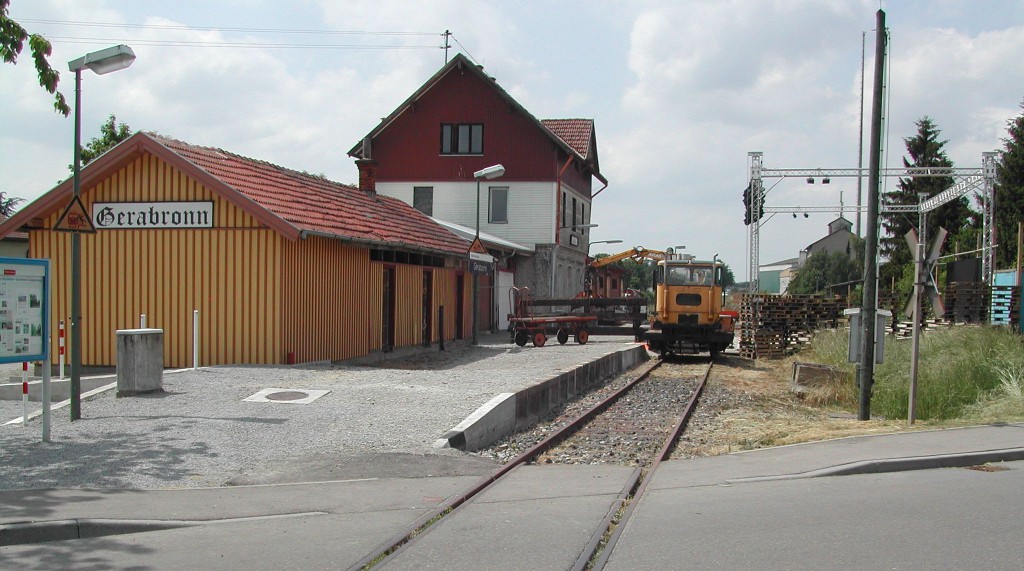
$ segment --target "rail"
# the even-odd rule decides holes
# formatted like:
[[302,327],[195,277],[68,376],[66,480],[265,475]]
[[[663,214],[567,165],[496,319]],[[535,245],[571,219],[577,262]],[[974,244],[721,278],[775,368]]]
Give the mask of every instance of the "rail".
[[[444,518],[452,516],[471,499],[486,490],[507,474],[547,451],[579,431],[649,377],[652,372],[665,362],[658,360],[642,367],[636,377],[580,415],[479,481],[466,491],[450,498],[387,541],[382,546],[353,565],[349,570],[364,570],[386,563],[414,544]],[[632,475],[619,498],[619,509],[611,511],[577,561],[574,569],[603,568],[626,522],[632,514],[638,500],[645,493],[653,475],[663,460],[667,459],[689,420],[704,389],[712,367],[709,363],[697,387],[691,394],[680,417],[674,424],[650,464],[644,469],[638,468]]]

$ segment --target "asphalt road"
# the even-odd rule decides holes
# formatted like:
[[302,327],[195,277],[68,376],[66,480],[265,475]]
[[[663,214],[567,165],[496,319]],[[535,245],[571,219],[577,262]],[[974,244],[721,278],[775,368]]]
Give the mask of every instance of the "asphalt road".
[[951,569],[1024,570],[1024,462],[1009,462],[992,472],[956,468],[756,482],[656,490],[644,500],[610,559],[610,569],[754,569],[763,570],[829,569],[896,570]]

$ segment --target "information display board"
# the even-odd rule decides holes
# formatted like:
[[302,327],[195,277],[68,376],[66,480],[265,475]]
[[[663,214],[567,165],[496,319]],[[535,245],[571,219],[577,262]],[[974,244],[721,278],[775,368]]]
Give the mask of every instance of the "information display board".
[[49,346],[50,268],[49,260],[0,257],[0,363],[6,363],[45,360],[48,356]]

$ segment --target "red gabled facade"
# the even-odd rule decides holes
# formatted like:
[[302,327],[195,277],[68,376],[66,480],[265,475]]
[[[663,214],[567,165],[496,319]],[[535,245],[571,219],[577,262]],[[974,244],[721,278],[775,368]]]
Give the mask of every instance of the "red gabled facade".
[[[561,180],[585,196],[590,197],[593,176],[603,181],[594,160],[587,160],[588,137],[583,154],[523,108],[478,66],[459,54],[368,135],[369,147],[360,142],[348,152],[355,158],[372,158],[377,162],[376,182],[431,181],[473,181],[473,172],[499,162],[506,168],[503,180],[525,182],[557,181],[561,172]],[[480,155],[441,155],[440,127],[445,124],[484,124],[483,151]],[[569,168],[562,169],[571,158]]]
[[[592,197],[608,186],[599,169],[592,119],[538,120],[482,70],[459,53],[349,151],[360,169],[360,189],[380,191],[412,205],[419,199],[420,206],[437,218],[479,230],[524,247],[518,250],[501,252],[500,244],[487,244],[503,261],[496,271],[515,272],[515,286],[528,288],[542,297],[571,296],[580,291],[587,248]],[[500,180],[484,185],[483,206],[473,173],[498,164],[505,168]],[[494,291],[492,305],[500,305],[508,292]],[[494,205],[499,217],[490,220],[489,208]],[[594,178],[605,185],[594,191]],[[495,198],[487,194],[493,187],[499,191]]]

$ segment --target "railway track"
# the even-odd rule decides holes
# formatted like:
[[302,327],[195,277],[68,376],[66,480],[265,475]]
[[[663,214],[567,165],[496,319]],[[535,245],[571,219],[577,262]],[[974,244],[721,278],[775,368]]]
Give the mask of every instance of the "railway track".
[[386,563],[413,544],[444,518],[457,517],[458,508],[499,481],[506,474],[525,464],[614,464],[636,468],[603,522],[572,568],[576,570],[603,569],[622,530],[661,462],[669,457],[696,406],[712,369],[711,363],[668,363],[658,360],[628,376],[613,390],[584,412],[572,418],[559,418],[536,431],[547,436],[465,492],[447,500],[350,568],[367,570]]

